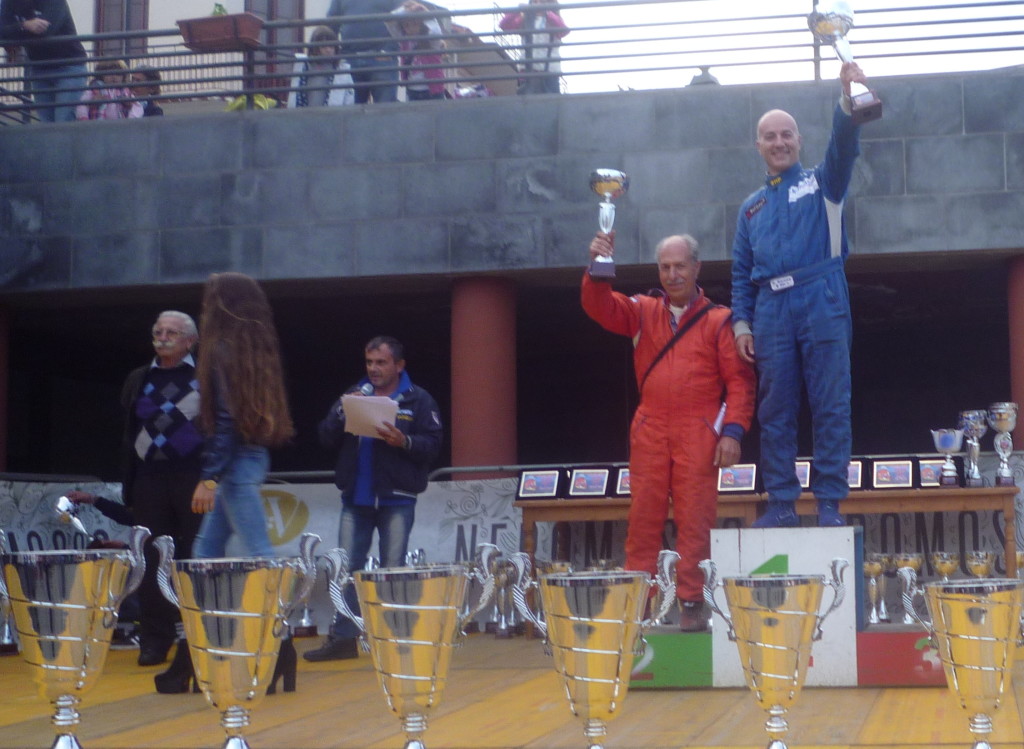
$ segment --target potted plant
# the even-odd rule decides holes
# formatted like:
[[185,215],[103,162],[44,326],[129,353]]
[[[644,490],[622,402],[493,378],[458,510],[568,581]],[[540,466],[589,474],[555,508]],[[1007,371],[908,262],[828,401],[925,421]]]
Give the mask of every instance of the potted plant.
[[234,14],[218,14],[200,18],[181,20],[177,21],[186,47],[197,52],[212,52],[243,51],[255,49],[260,46],[260,35],[263,25],[263,19],[251,13],[245,12]]

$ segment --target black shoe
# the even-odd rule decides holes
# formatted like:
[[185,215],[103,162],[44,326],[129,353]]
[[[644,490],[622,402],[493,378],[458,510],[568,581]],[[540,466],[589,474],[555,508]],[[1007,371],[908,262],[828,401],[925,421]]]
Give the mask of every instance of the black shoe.
[[683,632],[704,632],[708,630],[709,623],[708,616],[704,602],[680,601],[680,609],[681,613],[680,624],[680,630]]
[[170,667],[165,671],[155,676],[154,681],[156,692],[164,694],[174,694],[187,692],[191,683],[193,692],[200,692],[195,675],[189,648],[187,642],[183,639],[178,641],[177,649]]
[[357,640],[353,638],[335,638],[329,636],[321,647],[304,653],[303,658],[308,661],[315,662],[334,660],[341,660],[358,658]]
[[141,647],[137,662],[139,666],[153,666],[163,664],[167,659],[167,654],[170,646],[161,647],[143,644]]
[[283,692],[294,692],[296,688],[297,656],[292,637],[289,637],[281,642],[280,649],[271,681],[265,694],[270,695],[276,694],[276,686],[278,679],[283,677]]

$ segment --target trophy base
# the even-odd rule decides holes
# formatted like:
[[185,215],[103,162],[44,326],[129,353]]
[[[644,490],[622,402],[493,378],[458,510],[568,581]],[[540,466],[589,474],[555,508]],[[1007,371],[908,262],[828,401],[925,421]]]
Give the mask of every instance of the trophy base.
[[968,488],[980,488],[984,487],[984,478],[967,478],[964,482],[964,486]]
[[0,643],[0,656],[12,655],[16,655],[19,653],[19,649],[17,643],[12,642],[8,643]]
[[855,123],[859,125],[876,120],[881,118],[883,109],[881,101],[873,91],[867,91],[851,97],[851,116]]
[[298,638],[317,637],[318,633],[316,625],[300,625],[292,627],[292,633],[293,637]]
[[593,280],[602,281],[610,281],[616,278],[615,262],[611,261],[603,261],[593,260],[588,267],[588,274]]
[[1016,486],[1014,478],[1011,476],[996,476],[995,485],[999,487],[1003,487]]
[[939,486],[943,488],[956,488],[960,487],[960,483],[959,478],[955,475],[950,476],[942,475],[939,481]]

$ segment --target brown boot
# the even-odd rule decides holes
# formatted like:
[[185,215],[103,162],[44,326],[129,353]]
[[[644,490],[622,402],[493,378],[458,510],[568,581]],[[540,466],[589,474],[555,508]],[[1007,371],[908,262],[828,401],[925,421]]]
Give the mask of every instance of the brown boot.
[[708,630],[709,626],[709,619],[706,607],[703,601],[696,602],[688,601],[680,601],[679,606],[681,614],[680,621],[680,630],[683,632],[704,632]]

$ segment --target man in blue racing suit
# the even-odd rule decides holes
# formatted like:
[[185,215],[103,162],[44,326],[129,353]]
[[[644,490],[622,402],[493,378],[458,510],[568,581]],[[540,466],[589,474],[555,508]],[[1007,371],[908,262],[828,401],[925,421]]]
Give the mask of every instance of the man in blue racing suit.
[[850,83],[867,81],[857,63],[844,63],[840,75],[844,94],[835,109],[831,136],[823,163],[805,170],[798,161],[802,140],[794,117],[779,109],[765,113],[758,124],[756,145],[767,167],[766,184],[744,201],[739,211],[733,250],[732,289],[733,327],[740,358],[755,364],[759,372],[758,417],[761,427],[761,467],[770,504],[754,527],[786,527],[800,525],[793,505],[802,490],[796,475],[797,423],[802,387],[806,387],[812,417],[813,465],[811,488],[818,502],[818,525],[843,526],[838,502],[849,494],[847,473],[851,449],[850,402],[850,368],[851,320],[844,262],[849,250],[841,212],[859,148],[859,128],[850,117]]

